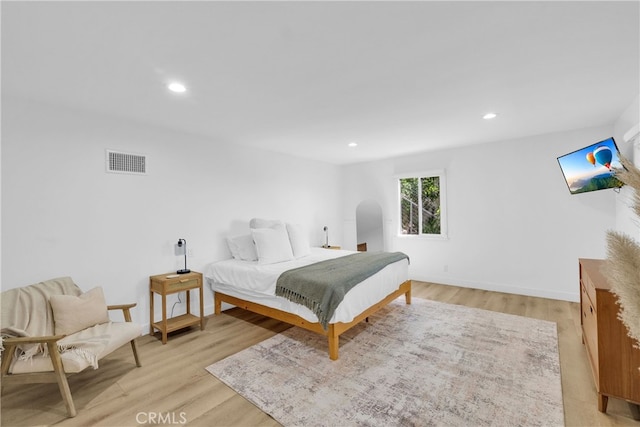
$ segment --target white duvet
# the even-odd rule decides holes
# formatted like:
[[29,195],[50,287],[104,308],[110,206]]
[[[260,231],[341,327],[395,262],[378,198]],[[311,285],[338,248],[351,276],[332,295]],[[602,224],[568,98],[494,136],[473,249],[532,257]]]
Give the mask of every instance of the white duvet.
[[[311,254],[295,260],[272,264],[262,265],[255,261],[245,261],[233,259],[215,262],[208,265],[204,274],[212,290],[295,314],[311,322],[318,322],[317,317],[312,311],[305,307],[275,295],[276,282],[280,274],[287,270],[354,253],[353,251],[311,248]],[[342,302],[337,308],[329,323],[343,322],[347,323],[352,321],[356,316],[397,289],[399,285],[408,279],[408,261],[405,259],[389,265],[374,275],[364,280],[349,291]]]

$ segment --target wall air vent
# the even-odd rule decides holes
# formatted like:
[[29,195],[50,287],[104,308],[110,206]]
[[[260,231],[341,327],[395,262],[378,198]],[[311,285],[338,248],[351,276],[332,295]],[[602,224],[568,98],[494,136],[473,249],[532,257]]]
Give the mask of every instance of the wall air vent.
[[135,175],[146,175],[146,156],[144,155],[121,152],[110,150],[106,150],[106,171],[110,173],[137,174]]

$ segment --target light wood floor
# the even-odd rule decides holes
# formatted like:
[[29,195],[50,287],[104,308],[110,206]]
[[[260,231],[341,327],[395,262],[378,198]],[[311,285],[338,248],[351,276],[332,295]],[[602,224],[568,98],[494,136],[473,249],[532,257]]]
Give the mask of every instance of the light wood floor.
[[[287,329],[288,325],[234,308],[220,315],[208,317],[205,332],[196,328],[172,334],[167,344],[163,346],[157,337],[145,336],[138,339],[138,349],[143,366],[136,369],[129,345],[125,346],[101,361],[99,371],[88,370],[70,377],[69,382],[78,413],[76,418],[68,418],[56,384],[6,385],[2,391],[1,420],[3,426],[59,425],[64,426],[120,426],[155,425],[148,415],[160,413],[169,424],[178,425],[186,421],[189,426],[278,426],[278,423],[205,371],[206,366]],[[597,412],[596,394],[584,347],[581,342],[579,305],[574,303],[419,282],[413,281],[413,297],[423,298],[557,322],[558,328],[565,420],[567,426],[638,426],[626,402],[610,398],[607,415]]]

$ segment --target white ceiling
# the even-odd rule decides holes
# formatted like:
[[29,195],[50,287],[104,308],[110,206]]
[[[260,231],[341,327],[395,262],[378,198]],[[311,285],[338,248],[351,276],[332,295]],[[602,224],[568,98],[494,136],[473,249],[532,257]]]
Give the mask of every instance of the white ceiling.
[[[2,93],[85,109],[206,136],[216,141],[248,145],[342,165],[423,151],[613,123],[640,92],[640,2],[566,2],[194,2],[2,2]],[[189,90],[180,96],[168,92],[164,85],[173,78],[183,81]],[[499,112],[498,118],[489,122],[480,118],[488,111]],[[359,143],[357,148],[346,147],[352,141]]]

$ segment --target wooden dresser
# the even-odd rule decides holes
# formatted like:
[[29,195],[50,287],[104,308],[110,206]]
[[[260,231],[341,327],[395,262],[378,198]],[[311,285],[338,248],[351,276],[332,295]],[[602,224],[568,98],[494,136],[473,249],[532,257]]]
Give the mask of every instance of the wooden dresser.
[[632,404],[632,412],[635,418],[638,410],[637,406],[640,402],[640,349],[634,348],[632,339],[628,336],[626,327],[618,318],[619,307],[601,268],[604,266],[604,260],[588,259],[579,259],[582,340],[587,352],[598,394],[598,410],[605,413],[609,397],[620,398]]

